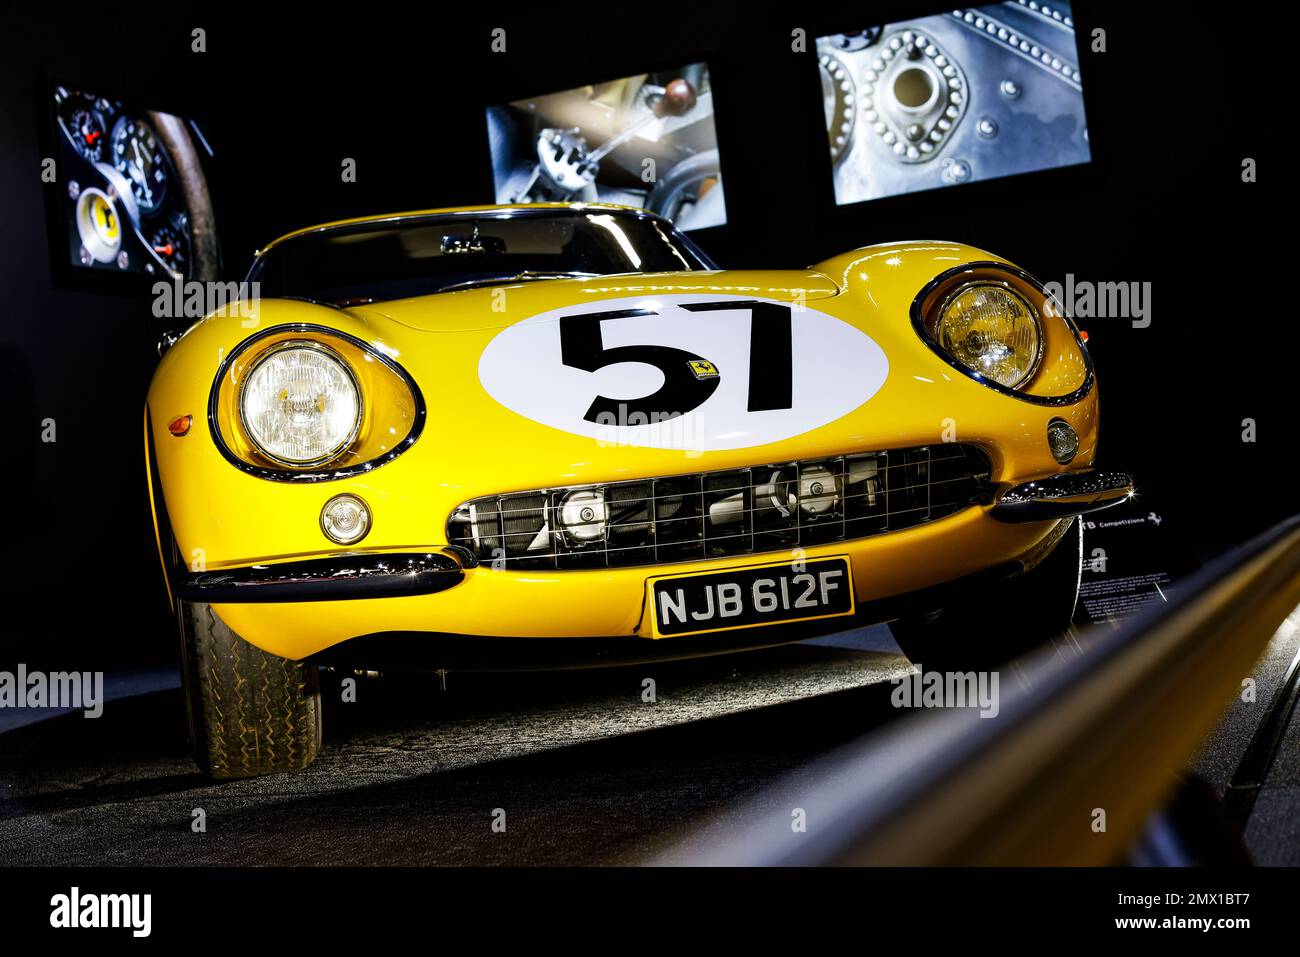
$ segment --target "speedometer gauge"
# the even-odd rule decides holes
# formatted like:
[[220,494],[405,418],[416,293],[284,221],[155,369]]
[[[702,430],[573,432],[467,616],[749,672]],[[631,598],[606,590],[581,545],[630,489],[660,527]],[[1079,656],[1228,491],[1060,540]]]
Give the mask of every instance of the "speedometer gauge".
[[148,214],[158,209],[166,193],[168,181],[167,162],[153,130],[145,121],[138,119],[122,119],[113,132],[112,145],[114,166],[128,181],[141,213]]

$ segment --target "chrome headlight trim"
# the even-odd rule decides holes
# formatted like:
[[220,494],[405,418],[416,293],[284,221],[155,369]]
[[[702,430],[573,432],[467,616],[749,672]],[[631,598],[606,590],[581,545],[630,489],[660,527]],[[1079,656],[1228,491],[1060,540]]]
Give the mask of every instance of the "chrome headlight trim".
[[[423,396],[416,382],[401,365],[363,340],[335,328],[312,323],[288,323],[269,327],[242,341],[223,359],[217,370],[210,390],[207,416],[210,435],[218,450],[229,463],[242,471],[267,480],[294,483],[308,483],[339,480],[370,472],[403,454],[422,434],[427,412]],[[248,463],[238,457],[227,445],[219,425],[219,401],[221,385],[231,366],[244,352],[266,337],[285,333],[312,333],[340,339],[366,352],[402,379],[413,396],[415,407],[414,419],[409,434],[393,448],[377,458],[341,468],[312,470],[273,469]]]
[[1002,272],[1016,277],[1027,283],[1044,295],[1048,295],[1042,283],[1030,273],[1006,263],[989,261],[974,261],[948,269],[931,279],[914,298],[911,310],[912,326],[918,337],[937,355],[964,375],[997,392],[1032,404],[1044,406],[1063,406],[1075,404],[1091,392],[1095,383],[1095,373],[1091,357],[1072,319],[1067,314],[1061,314],[1083,357],[1085,376],[1083,383],[1073,392],[1059,396],[1045,396],[1035,395],[1004,386],[971,369],[951,355],[938,343],[925,326],[922,304],[937,287],[963,274],[971,274],[970,282],[989,281],[973,273],[991,271]]

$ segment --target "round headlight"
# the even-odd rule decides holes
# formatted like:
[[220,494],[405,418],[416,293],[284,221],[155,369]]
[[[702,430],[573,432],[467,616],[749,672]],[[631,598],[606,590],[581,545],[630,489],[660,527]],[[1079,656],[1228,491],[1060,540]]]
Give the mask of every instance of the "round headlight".
[[964,286],[947,300],[941,310],[935,331],[937,343],[959,362],[983,376],[1008,388],[1014,388],[1027,380],[1037,368],[1042,346],[1042,331],[1034,310],[1024,298],[1002,283],[980,282]]
[[361,395],[351,370],[334,352],[315,342],[292,342],[266,353],[250,370],[239,397],[239,412],[247,435],[261,453],[277,463],[301,467],[324,463],[336,457],[353,441],[361,424]]

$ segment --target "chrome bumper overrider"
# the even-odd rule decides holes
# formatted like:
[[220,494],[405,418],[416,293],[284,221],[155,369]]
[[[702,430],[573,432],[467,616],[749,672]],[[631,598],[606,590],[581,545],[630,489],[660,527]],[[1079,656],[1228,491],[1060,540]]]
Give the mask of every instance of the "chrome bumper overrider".
[[1060,474],[1014,486],[1001,495],[990,512],[993,517],[1004,522],[1028,522],[1069,517],[1105,508],[1128,499],[1134,493],[1134,481],[1130,473],[1089,470]]
[[474,564],[473,557],[456,548],[422,553],[341,555],[332,557],[253,566],[194,574],[180,581],[175,596],[182,600],[216,604],[229,603],[319,601],[396,597],[431,594],[453,587],[462,581],[465,567]]

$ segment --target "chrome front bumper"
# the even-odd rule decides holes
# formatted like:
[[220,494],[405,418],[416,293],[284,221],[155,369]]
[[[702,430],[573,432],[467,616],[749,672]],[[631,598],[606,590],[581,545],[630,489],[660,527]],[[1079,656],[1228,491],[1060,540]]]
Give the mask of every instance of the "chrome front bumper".
[[[253,566],[187,575],[179,581],[175,596],[182,600],[212,603],[245,603],[327,601],[424,595],[445,591],[464,581],[464,569],[476,563],[469,551],[454,546],[420,553],[338,555],[333,557]],[[997,520],[1012,524],[1065,518],[1102,509],[1126,500],[1135,491],[1131,474],[1090,470],[1060,474],[1014,486],[1000,495],[989,514]]]
[[332,557],[252,566],[189,575],[178,583],[175,597],[186,601],[211,603],[311,602],[424,595],[443,591],[460,583],[464,577],[464,568],[474,564],[473,557],[458,549],[449,548],[430,552],[341,555]]
[[990,513],[992,517],[1005,522],[1030,522],[1071,517],[1115,505],[1130,498],[1134,491],[1133,477],[1130,473],[1089,470],[1060,474],[1014,486],[999,496]]

